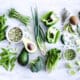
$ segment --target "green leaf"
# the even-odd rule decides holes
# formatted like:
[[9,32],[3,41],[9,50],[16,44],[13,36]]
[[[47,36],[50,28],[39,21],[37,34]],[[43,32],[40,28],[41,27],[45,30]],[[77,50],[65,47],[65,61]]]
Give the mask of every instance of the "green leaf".
[[62,51],[58,50],[60,49],[54,48],[50,50],[49,50],[46,55],[46,68],[48,71],[49,72],[50,72],[55,69],[56,66],[58,62],[60,57],[60,52]]

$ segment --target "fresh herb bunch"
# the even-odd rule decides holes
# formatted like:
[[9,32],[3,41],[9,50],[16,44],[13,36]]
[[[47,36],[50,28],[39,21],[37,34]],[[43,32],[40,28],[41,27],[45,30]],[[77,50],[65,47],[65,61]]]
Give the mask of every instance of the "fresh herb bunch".
[[5,31],[7,27],[5,26],[6,20],[5,15],[1,15],[3,16],[0,16],[0,41],[4,40],[6,38],[5,35]]
[[52,48],[54,49],[49,50],[46,55],[46,68],[48,72],[50,72],[54,69],[55,69],[56,66],[58,61],[59,61],[60,57],[60,52],[62,51],[56,48]]
[[25,25],[27,25],[29,23],[30,19],[28,16],[25,16],[21,14],[13,8],[12,7],[9,11],[9,15],[8,13],[9,17],[14,18],[18,20],[24,24]]
[[9,50],[2,48],[2,52],[0,54],[0,66],[2,66],[7,70],[12,70],[14,68],[16,59],[16,54],[9,51]]
[[45,40],[45,35],[43,30],[40,24],[39,17],[37,9],[34,9],[34,11],[32,11],[32,16],[34,25],[34,29],[35,39],[38,47],[43,55],[45,55],[46,51]]

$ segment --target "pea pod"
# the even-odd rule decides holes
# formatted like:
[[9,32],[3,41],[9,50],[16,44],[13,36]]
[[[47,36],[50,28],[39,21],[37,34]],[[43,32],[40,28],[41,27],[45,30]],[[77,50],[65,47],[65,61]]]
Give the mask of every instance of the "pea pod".
[[5,38],[5,31],[7,27],[5,25],[6,20],[5,15],[1,15],[3,16],[0,16],[0,41],[4,40]]

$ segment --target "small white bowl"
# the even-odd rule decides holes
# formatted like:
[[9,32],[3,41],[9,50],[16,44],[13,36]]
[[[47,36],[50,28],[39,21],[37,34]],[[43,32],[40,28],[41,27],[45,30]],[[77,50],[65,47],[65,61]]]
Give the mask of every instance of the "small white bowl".
[[[24,35],[23,29],[20,27],[15,26],[16,27],[12,27],[9,27],[6,32],[6,36],[7,40],[11,43],[16,43],[14,44],[22,42],[22,39]],[[14,28],[17,27],[15,28],[19,28],[22,32],[22,38],[18,41],[16,42],[9,39],[9,35],[8,34],[10,30]]]

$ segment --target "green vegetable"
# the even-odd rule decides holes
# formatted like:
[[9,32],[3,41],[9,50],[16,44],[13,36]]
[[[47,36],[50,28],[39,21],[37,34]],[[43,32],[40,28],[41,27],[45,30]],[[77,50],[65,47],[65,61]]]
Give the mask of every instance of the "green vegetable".
[[80,53],[80,48],[77,48],[77,52]]
[[28,53],[24,48],[18,57],[18,63],[23,66],[27,65],[28,61],[29,61],[29,57]]
[[0,16],[0,41],[4,40],[6,38],[5,34],[6,36],[5,31],[7,27],[5,26],[6,20],[5,15],[1,15],[3,16]]
[[30,22],[30,18],[27,16],[25,16],[16,11],[14,8],[11,8],[9,11],[9,15],[8,13],[9,17],[14,18],[18,20],[24,24],[25,25],[26,25]]
[[45,38],[45,37],[43,29],[41,27],[38,14],[37,9],[34,9],[34,11],[32,11],[33,22],[34,24],[34,29],[35,39],[38,47],[43,55],[46,53]]
[[69,73],[71,75],[75,75],[77,73],[73,70],[70,70]]
[[9,50],[2,48],[2,52],[0,54],[0,66],[2,66],[7,70],[13,70],[13,69],[15,65],[16,58],[16,54],[9,51]]
[[47,68],[48,72],[51,72],[54,68],[55,70],[55,66],[56,67],[58,62],[60,58],[60,52],[62,51],[56,48],[52,48],[54,49],[49,50],[46,55],[46,70]]
[[65,66],[66,68],[71,69],[72,68],[72,64],[68,63],[66,63]]
[[30,68],[32,72],[38,72],[43,69],[44,69],[44,62],[42,58],[43,57],[38,57],[38,58],[34,60],[31,62],[30,62],[29,66],[30,64]]
[[53,25],[58,22],[59,19],[58,18],[54,12],[52,11],[50,11],[48,12],[41,17],[42,22],[47,26],[49,27]]
[[52,27],[49,28],[47,32],[47,36],[46,34],[47,38],[47,41],[50,43],[56,43],[59,39],[60,35],[60,31],[56,29],[52,26]]
[[80,61],[76,61],[75,64],[79,66],[80,66]]
[[75,33],[75,31],[73,29],[71,24],[67,24],[64,26],[64,30],[69,32],[70,33]]
[[64,38],[64,34],[63,36],[62,34],[60,39],[62,44],[65,44]]
[[67,49],[64,54],[64,57],[68,60],[73,60],[76,56],[76,54],[74,50],[72,49]]

